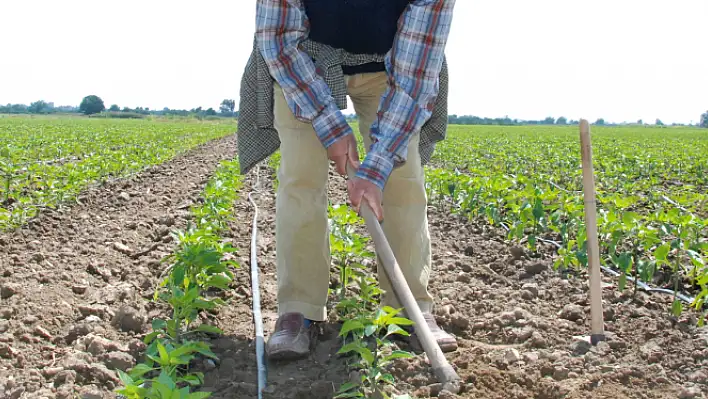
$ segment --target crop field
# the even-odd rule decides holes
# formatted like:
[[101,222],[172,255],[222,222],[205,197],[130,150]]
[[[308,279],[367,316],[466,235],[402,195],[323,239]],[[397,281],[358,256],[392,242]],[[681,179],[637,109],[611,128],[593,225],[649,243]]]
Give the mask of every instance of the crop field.
[[[438,324],[458,338],[459,350],[446,356],[463,380],[459,394],[442,391],[423,352],[407,336],[411,322],[394,309],[379,309],[375,250],[362,221],[348,206],[344,179],[332,173],[329,186],[331,265],[328,322],[314,324],[312,354],[293,362],[268,362],[265,398],[546,398],[705,398],[708,391],[708,330],[706,322],[708,289],[708,135],[707,129],[639,127],[592,127],[606,340],[594,346],[577,338],[590,333],[586,235],[578,126],[452,126],[426,169],[434,268],[430,283]],[[259,398],[251,274],[253,200],[258,206],[256,245],[260,280],[260,305],[267,338],[277,319],[277,277],[275,271],[275,198],[277,154],[247,176],[238,175],[236,122],[150,119],[0,118],[0,398]]]
[[147,124],[142,121],[95,120],[4,118],[0,121],[0,182],[2,188],[0,199],[0,230],[21,225],[36,214],[38,209],[59,205],[73,198],[89,185],[111,178],[120,177],[140,170],[144,167],[161,163],[179,153],[232,132],[233,126],[216,124],[201,126],[195,129],[195,124],[177,124],[173,123]]
[[[707,294],[708,271],[708,136],[704,130],[640,128],[599,128],[594,148],[596,185],[599,217],[598,228],[604,265],[618,271],[620,289],[626,288],[627,280],[651,282],[679,292],[689,291],[698,297],[690,304],[701,310]],[[508,240],[523,245],[534,253],[541,244],[556,246],[559,251],[553,266],[561,269],[587,267],[587,256],[580,149],[577,128],[515,128],[480,128],[474,132],[452,131],[450,140],[441,145],[434,162],[439,165],[429,175],[429,197],[434,204],[470,218],[482,220],[506,230]],[[683,309],[680,299],[675,298],[673,313],[679,317]]]

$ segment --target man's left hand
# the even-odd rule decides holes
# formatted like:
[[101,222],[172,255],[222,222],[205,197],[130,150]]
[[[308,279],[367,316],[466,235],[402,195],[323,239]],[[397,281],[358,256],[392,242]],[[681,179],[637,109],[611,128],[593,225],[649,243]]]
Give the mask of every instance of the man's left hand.
[[358,177],[354,177],[348,181],[348,190],[350,202],[357,213],[360,214],[360,207],[364,201],[372,210],[379,222],[383,222],[383,213],[382,200],[383,194],[381,189],[373,183],[367,180],[362,179]]

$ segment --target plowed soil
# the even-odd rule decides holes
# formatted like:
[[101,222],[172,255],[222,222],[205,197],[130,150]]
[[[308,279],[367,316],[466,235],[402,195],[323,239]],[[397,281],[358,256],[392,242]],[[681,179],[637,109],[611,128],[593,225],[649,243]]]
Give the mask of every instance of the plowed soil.
[[[573,337],[587,335],[590,330],[586,274],[561,274],[552,268],[551,246],[534,256],[505,242],[503,232],[429,208],[435,267],[430,286],[437,300],[436,315],[441,326],[457,336],[461,348],[447,356],[465,382],[458,396],[441,391],[422,354],[397,365],[394,371],[398,383],[395,390],[415,397],[478,398],[705,398],[708,391],[708,330],[695,327],[695,318],[689,313],[677,320],[669,315],[671,298],[657,294],[619,294],[613,279],[604,278],[604,308],[608,340],[593,347]],[[24,228],[0,236],[0,398],[113,398],[118,381],[115,370],[131,368],[142,354],[141,338],[148,332],[150,319],[164,312],[149,301],[165,267],[160,261],[173,247],[170,231],[187,225],[190,204],[194,203],[219,161],[232,158],[236,149],[234,136],[212,142],[128,179],[115,181],[85,192],[77,202],[57,211],[46,211]],[[254,210],[247,197],[256,176],[247,176],[236,210],[238,217],[228,234],[239,249],[240,268],[233,289],[225,294],[229,304],[208,317],[227,334],[211,342],[220,361],[204,363],[205,389],[213,392],[213,398],[256,398],[257,379],[253,321],[251,310],[250,257],[251,223]],[[337,324],[318,324],[311,356],[297,362],[268,364],[267,398],[331,398],[340,384],[351,378],[346,359],[338,356]],[[274,235],[275,208],[271,169],[261,168],[262,193],[254,197],[260,209],[258,243],[262,306],[266,335],[271,332],[277,316]],[[330,186],[331,202],[346,203],[343,179],[332,175]]]

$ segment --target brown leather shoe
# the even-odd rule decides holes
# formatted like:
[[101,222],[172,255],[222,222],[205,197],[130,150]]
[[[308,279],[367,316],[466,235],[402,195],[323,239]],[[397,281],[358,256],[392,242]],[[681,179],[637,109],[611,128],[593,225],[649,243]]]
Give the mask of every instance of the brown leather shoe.
[[[430,313],[423,313],[424,318],[432,334],[441,350],[445,353],[457,350],[458,346],[456,339],[450,334],[446,332],[438,326],[434,316]],[[424,351],[412,327],[410,330],[407,328],[411,334],[409,342],[415,347],[415,350]]]
[[424,313],[423,315],[432,333],[438,344],[443,352],[451,352],[457,350],[458,347],[456,339],[450,334],[446,332],[438,326],[434,316],[429,313]]
[[287,313],[280,316],[277,321],[275,326],[275,330],[269,339],[266,345],[266,353],[269,359],[274,360],[287,360],[296,359],[304,357],[309,353],[310,345],[309,329],[305,325],[305,320],[303,315],[299,313]]

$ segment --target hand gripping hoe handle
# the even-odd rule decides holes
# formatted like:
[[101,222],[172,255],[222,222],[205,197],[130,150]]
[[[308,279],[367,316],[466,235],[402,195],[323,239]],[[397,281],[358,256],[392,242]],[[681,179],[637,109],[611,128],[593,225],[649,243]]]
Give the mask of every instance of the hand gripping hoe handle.
[[[452,393],[458,393],[460,388],[460,378],[447,360],[432,334],[397,262],[380,224],[372,210],[364,200],[360,207],[360,213],[374,242],[375,248],[388,276],[396,296],[405,309],[409,317],[414,323],[415,332],[422,346],[430,361],[433,371],[443,388]],[[354,172],[348,164],[347,171],[350,179],[354,178]]]

